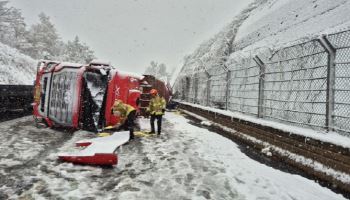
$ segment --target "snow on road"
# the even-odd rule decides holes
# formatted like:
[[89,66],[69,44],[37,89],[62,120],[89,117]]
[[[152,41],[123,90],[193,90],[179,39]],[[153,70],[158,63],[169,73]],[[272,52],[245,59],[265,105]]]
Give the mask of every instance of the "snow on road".
[[[240,151],[239,146],[231,141],[217,134],[191,124],[183,116],[168,112],[165,116],[163,135],[159,136],[143,137],[138,138],[118,150],[119,158],[119,163],[116,167],[110,168],[77,165],[59,162],[56,154],[69,150],[74,146],[74,142],[82,139],[94,137],[93,133],[78,131],[72,136],[49,129],[36,129],[31,126],[31,118],[22,118],[18,124],[17,129],[19,136],[14,131],[11,136],[5,130],[13,129],[17,125],[0,123],[1,132],[0,139],[2,143],[1,154],[1,167],[0,198],[20,199],[279,199],[345,199],[340,195],[336,194],[312,181],[297,175],[282,172],[253,160]],[[140,119],[141,127],[148,126],[148,119]],[[40,138],[45,138],[46,143],[41,142]],[[52,149],[48,144],[56,144]],[[27,156],[29,162],[23,162]],[[36,133],[42,131],[42,136]],[[43,149],[47,153],[42,153]]]
[[32,180],[26,177],[34,176],[36,172],[35,169],[48,154],[53,151],[65,141],[71,137],[71,134],[67,133],[63,133],[49,128],[39,129],[34,126],[34,122],[32,117],[24,117],[22,118],[0,123],[0,199],[7,199],[9,196],[14,198],[33,184]]

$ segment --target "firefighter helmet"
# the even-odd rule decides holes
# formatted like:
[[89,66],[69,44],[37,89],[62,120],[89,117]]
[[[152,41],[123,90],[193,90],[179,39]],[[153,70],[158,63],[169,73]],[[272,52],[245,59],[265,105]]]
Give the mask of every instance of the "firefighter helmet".
[[152,89],[150,92],[151,95],[157,95],[158,93],[159,92],[155,89]]

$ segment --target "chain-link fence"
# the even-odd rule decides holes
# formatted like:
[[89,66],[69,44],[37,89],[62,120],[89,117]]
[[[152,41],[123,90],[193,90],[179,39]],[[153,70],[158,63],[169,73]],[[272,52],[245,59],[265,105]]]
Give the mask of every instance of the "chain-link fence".
[[217,66],[208,70],[209,76],[210,74],[209,81],[210,81],[208,85],[210,89],[209,96],[209,105],[214,106],[221,109],[226,109],[226,99],[227,79],[227,71],[221,66]]
[[350,31],[346,31],[338,33],[329,35],[328,38],[329,42],[333,45],[334,49],[336,50],[334,63],[335,67],[334,72],[334,87],[333,85],[334,93],[334,111],[332,116],[334,124],[332,128],[341,131],[350,132]]
[[[350,30],[323,36],[308,41],[276,50],[270,49],[256,53],[237,51],[231,54],[223,64],[208,66],[203,70],[193,70],[191,74],[182,73],[177,80],[175,90],[180,93],[179,97],[186,101],[217,108],[230,110],[273,120],[321,130],[334,130],[349,136],[350,130]],[[180,92],[177,88],[183,88]]]
[[318,40],[312,40],[312,41],[284,48],[276,52],[265,65],[265,69],[263,109],[263,117],[268,118],[316,127],[325,127],[326,105],[327,77],[327,53]]
[[258,115],[258,109],[259,87],[259,82],[260,70],[258,65],[254,61],[251,57],[251,55],[242,58],[241,55],[234,55],[229,59],[228,64],[229,69],[228,74],[229,72],[228,97],[228,109],[233,111],[237,111],[248,114],[254,115]]

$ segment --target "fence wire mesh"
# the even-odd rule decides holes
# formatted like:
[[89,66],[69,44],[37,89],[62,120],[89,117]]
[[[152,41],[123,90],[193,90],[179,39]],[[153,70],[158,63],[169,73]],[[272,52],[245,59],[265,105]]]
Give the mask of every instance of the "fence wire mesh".
[[209,105],[216,108],[225,109],[226,103],[226,98],[227,78],[227,72],[224,68],[223,66],[217,66],[212,68],[208,71],[210,76],[210,81],[209,85],[208,85],[210,89],[209,96]]
[[229,90],[228,94],[229,96],[228,105],[228,109],[231,110],[253,115],[257,115],[258,111],[259,86],[259,76],[260,72],[258,67],[251,57],[246,58],[236,57],[231,58],[229,61],[229,67],[230,71]]
[[263,113],[264,117],[308,126],[325,127],[327,79],[327,53],[317,39],[309,42],[281,49],[274,54],[266,65],[264,82],[265,86],[264,90]]
[[197,99],[198,104],[204,105],[208,105],[209,103],[208,93],[208,87],[209,79],[208,74],[204,72],[201,72],[197,74],[198,92],[197,97],[196,101]]
[[334,111],[333,116],[334,124],[333,128],[338,131],[350,132],[350,31],[346,31],[338,33],[327,36],[329,40],[336,50],[335,67],[335,75],[334,98]]
[[[316,39],[275,50],[269,49],[268,57],[261,52],[256,54],[238,51],[231,54],[223,65],[207,65],[205,70],[190,70],[192,74],[187,74],[185,69],[182,74],[187,75],[177,79],[176,88],[183,100],[194,103],[239,112],[277,121],[325,130],[335,130],[350,137],[350,30],[325,36],[326,40]],[[333,64],[332,54],[327,46],[335,49],[335,58]],[[336,72],[332,83],[332,68]],[[263,66],[255,58],[261,58]]]

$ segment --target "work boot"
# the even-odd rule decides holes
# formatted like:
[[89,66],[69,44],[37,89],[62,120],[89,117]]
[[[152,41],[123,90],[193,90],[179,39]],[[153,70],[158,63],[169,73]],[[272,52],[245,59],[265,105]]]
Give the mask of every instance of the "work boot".
[[132,131],[130,134],[130,140],[133,140],[134,138],[134,133]]
[[151,131],[147,133],[151,134],[155,134],[155,131],[153,130],[152,129]]

